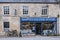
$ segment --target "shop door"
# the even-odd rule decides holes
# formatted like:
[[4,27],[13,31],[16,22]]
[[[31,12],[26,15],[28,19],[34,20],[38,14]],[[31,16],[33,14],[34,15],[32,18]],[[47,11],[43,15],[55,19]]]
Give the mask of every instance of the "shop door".
[[39,34],[40,36],[41,32],[41,23],[36,23],[36,35],[38,35]]

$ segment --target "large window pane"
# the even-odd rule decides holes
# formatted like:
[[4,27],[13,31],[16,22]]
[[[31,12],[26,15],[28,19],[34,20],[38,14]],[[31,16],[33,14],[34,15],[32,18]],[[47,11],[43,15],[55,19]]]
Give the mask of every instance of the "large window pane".
[[27,33],[31,34],[29,33],[34,33],[35,27],[33,22],[22,22],[22,29],[21,30],[23,31],[20,31],[24,34],[29,34]]

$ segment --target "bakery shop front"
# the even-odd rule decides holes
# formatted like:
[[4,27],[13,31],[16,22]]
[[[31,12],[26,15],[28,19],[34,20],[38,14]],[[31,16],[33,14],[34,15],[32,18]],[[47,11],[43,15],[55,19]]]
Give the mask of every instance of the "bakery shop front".
[[26,34],[30,34],[43,35],[56,34],[57,34],[57,18],[56,17],[46,18],[34,17],[28,17],[30,18],[26,17],[28,18],[22,18],[21,16],[20,21],[20,27],[21,33]]

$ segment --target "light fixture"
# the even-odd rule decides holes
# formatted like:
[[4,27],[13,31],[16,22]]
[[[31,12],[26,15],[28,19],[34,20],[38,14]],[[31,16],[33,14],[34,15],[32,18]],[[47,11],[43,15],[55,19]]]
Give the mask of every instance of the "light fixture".
[[59,19],[59,14],[57,16]]

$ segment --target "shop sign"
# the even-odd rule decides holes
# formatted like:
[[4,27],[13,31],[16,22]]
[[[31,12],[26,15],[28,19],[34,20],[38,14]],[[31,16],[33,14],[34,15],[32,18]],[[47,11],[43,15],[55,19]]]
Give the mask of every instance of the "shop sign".
[[56,18],[22,18],[22,21],[56,21],[58,19]]

